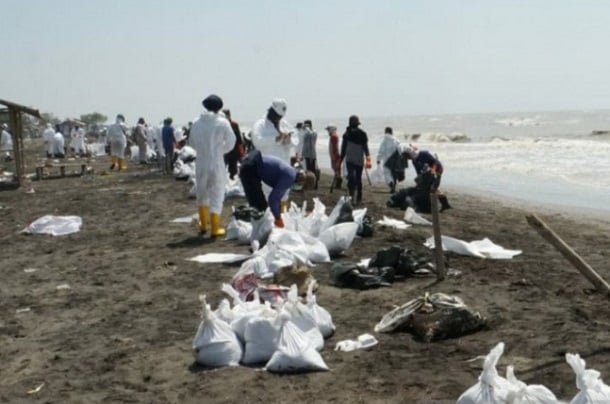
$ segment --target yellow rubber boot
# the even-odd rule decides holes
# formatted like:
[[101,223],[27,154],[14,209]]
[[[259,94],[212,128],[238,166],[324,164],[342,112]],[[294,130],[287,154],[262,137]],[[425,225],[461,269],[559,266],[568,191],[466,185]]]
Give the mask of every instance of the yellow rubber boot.
[[119,158],[118,157],[118,162],[119,170],[125,170],[127,169],[125,159]]
[[281,213],[287,213],[288,211],[288,201],[281,201]]
[[199,206],[198,208],[199,222],[199,227],[201,234],[206,233],[208,225],[209,211],[209,207],[207,206]]
[[117,156],[111,156],[111,163],[110,170],[112,170],[117,166],[118,160]]
[[211,234],[213,237],[224,236],[226,233],[225,229],[220,227],[220,214],[216,213],[212,213],[211,216]]

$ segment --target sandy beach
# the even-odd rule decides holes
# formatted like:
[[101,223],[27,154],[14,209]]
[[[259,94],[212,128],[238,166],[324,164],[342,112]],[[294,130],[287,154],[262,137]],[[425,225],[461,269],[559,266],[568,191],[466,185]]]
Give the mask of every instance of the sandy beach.
[[[486,353],[501,340],[507,345],[498,369],[503,375],[507,364],[514,364],[516,376],[527,383],[544,384],[561,399],[570,400],[577,392],[574,375],[564,358],[566,352],[578,353],[606,379],[610,380],[609,303],[569,262],[526,223],[525,215],[534,211],[606,279],[610,281],[610,221],[606,217],[494,198],[447,188],[452,208],[441,215],[443,234],[468,241],[487,238],[506,248],[524,251],[511,260],[486,260],[447,253],[450,267],[461,272],[437,284],[433,277],[409,279],[385,288],[361,291],[330,286],[327,263],[311,269],[320,285],[316,300],[331,313],[337,329],[321,353],[331,371],[281,376],[244,366],[209,370],[196,366],[190,345],[199,323],[199,294],[205,293],[214,308],[224,296],[219,287],[229,281],[239,266],[189,262],[185,259],[208,252],[248,253],[248,246],[198,236],[195,225],[169,223],[172,219],[196,213],[195,201],[188,198],[188,184],[152,171],[152,167],[131,164],[126,172],[107,172],[109,157],[100,157],[91,162],[95,173],[81,177],[46,180],[33,183],[34,193],[25,193],[23,189],[0,192],[0,242],[2,246],[0,296],[0,402],[17,403],[43,402],[48,403],[354,403],[453,402],[478,379],[483,361],[467,361]],[[477,333],[440,342],[421,343],[408,333],[374,334],[380,343],[372,348],[345,353],[332,350],[337,342],[373,332],[373,327],[386,312],[428,291],[457,295],[487,318],[487,327]],[[370,257],[385,246],[398,245],[426,251],[422,244],[431,234],[431,228],[413,227],[406,230],[377,229],[373,238],[356,239],[349,251],[335,261],[356,261]],[[27,224],[46,214],[82,216],[83,226],[79,233],[62,237],[19,234]],[[385,207],[389,195],[384,187],[365,187],[364,204],[375,221],[385,215],[400,220],[404,212]],[[297,204],[317,196],[326,204],[328,213],[342,193],[329,193],[329,176],[323,176],[319,190],[292,194]],[[231,205],[245,204],[244,198],[226,199],[222,222],[228,223]],[[29,156],[28,172],[33,172],[33,157]]]

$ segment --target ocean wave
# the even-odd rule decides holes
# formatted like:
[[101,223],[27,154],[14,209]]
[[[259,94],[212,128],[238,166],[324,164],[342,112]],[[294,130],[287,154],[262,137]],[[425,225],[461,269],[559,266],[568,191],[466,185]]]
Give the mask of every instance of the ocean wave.
[[540,126],[541,122],[539,120],[539,116],[534,118],[513,118],[501,119],[495,120],[495,123],[505,126],[516,127],[521,127]]
[[465,143],[471,141],[470,137],[466,134],[459,132],[455,132],[447,134],[442,132],[440,133],[425,133],[403,134],[404,139],[411,142],[430,143],[445,143],[449,142],[454,143]]

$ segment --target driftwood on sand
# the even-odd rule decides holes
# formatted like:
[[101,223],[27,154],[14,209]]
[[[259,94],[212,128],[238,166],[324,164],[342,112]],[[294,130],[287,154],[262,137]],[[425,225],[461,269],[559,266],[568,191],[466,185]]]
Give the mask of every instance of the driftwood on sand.
[[571,263],[578,269],[580,273],[588,279],[595,287],[598,291],[610,297],[610,285],[566,243],[551,229],[540,219],[535,215],[526,215],[527,222],[544,238],[548,241]]

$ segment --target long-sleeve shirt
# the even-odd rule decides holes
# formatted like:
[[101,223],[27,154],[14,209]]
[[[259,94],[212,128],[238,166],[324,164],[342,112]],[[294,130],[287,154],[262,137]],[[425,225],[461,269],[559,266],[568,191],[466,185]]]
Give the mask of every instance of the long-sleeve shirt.
[[170,149],[174,147],[175,141],[174,134],[174,130],[173,126],[169,125],[164,125],[162,129],[162,139],[163,145],[165,149]]
[[371,156],[368,147],[368,138],[366,133],[362,130],[356,127],[348,127],[342,139],[341,150],[341,159],[346,162],[359,166],[364,166],[364,156]]
[[264,183],[272,188],[268,198],[268,205],[274,217],[281,217],[281,200],[286,191],[294,184],[296,177],[298,171],[280,159],[274,156],[262,154],[262,162],[258,167],[258,176]]
[[331,161],[331,166],[334,170],[338,168],[338,164],[340,160],[339,145],[339,139],[337,134],[338,133],[334,132],[329,135],[329,154]]
[[440,161],[433,156],[429,151],[424,150],[420,150],[416,156],[413,160],[413,164],[417,174],[420,175],[426,165],[432,170],[442,175],[443,167]]
[[301,150],[301,157],[308,159],[317,159],[316,146],[318,133],[310,129],[306,129],[303,136],[303,142]]

